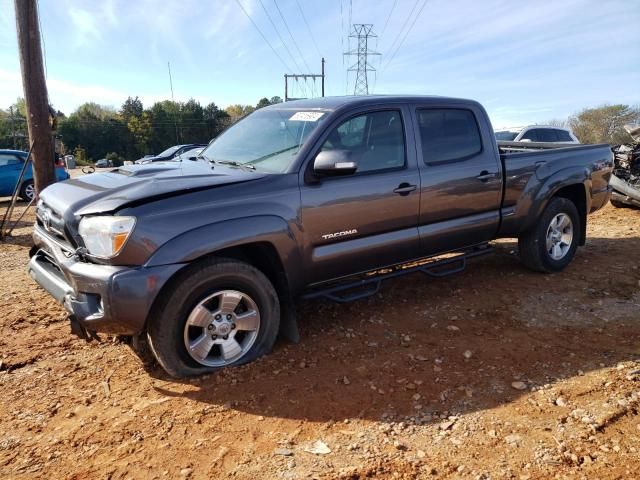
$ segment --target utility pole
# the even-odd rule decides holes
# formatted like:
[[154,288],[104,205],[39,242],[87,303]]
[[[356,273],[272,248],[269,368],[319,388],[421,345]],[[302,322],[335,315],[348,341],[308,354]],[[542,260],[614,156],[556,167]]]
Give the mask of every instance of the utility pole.
[[43,61],[36,0],[15,0],[16,24],[22,76],[22,80],[25,97],[27,123],[30,142],[33,146],[32,152],[35,187],[37,194],[55,181],[54,149],[50,122],[48,97],[43,65]]
[[368,95],[368,81],[367,72],[377,70],[368,63],[368,56],[379,55],[381,53],[369,51],[369,39],[378,37],[372,32],[373,24],[354,24],[352,33],[348,37],[357,39],[357,49],[348,51],[343,54],[346,56],[357,56],[357,62],[347,69],[347,71],[356,71],[356,79],[354,87],[354,95]]
[[321,61],[321,74],[284,74],[285,86],[285,94],[284,101],[297,100],[298,98],[289,97],[288,79],[291,78],[297,80],[302,78],[305,82],[308,78],[315,81],[316,77],[321,79],[321,93],[323,98],[325,95],[325,61],[324,56]]

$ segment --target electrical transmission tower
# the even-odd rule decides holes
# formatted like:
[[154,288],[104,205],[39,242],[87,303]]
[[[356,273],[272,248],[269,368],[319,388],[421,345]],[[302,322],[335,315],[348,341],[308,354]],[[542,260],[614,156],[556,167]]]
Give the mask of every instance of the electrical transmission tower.
[[348,72],[353,71],[357,72],[354,88],[354,95],[368,95],[368,79],[367,72],[376,70],[368,61],[368,56],[380,55],[380,53],[369,50],[369,40],[378,36],[372,32],[373,24],[353,24],[353,29],[349,37],[357,40],[357,48],[344,53],[345,56],[357,56],[357,62],[348,68]]

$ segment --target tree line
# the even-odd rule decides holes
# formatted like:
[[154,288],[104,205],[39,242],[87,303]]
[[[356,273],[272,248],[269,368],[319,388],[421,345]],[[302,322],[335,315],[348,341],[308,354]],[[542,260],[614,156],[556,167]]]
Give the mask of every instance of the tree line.
[[[207,143],[233,122],[257,109],[283,101],[276,96],[270,99],[262,98],[255,106],[235,104],[221,110],[214,102],[203,107],[197,100],[191,99],[186,102],[160,101],[145,109],[139,97],[129,97],[118,110],[91,102],[79,106],[74,112],[67,116],[62,112],[51,109],[52,123],[59,153],[73,153],[81,163],[107,157],[116,163],[126,160],[134,160],[148,154],[157,154],[172,145],[187,143]],[[603,143],[618,144],[631,142],[631,138],[623,128],[625,124],[640,123],[640,107],[618,104],[584,109],[566,119],[552,120],[547,123],[571,128],[581,143]],[[0,148],[11,148],[29,150],[24,99],[19,99],[6,110],[0,109]]]
[[[79,163],[91,162],[107,157],[117,163],[127,160],[135,160],[147,154],[157,154],[173,145],[189,143],[207,143],[233,122],[259,108],[281,102],[280,96],[262,98],[256,106],[235,104],[221,110],[214,102],[203,107],[197,100],[191,99],[185,102],[178,102],[166,100],[155,103],[146,109],[139,97],[128,97],[119,109],[91,102],[84,103],[68,116],[51,108],[51,120],[56,141],[56,151],[61,154],[74,154]],[[6,110],[0,109],[0,148],[13,148],[28,151],[28,141],[25,104],[23,99],[19,99]]]

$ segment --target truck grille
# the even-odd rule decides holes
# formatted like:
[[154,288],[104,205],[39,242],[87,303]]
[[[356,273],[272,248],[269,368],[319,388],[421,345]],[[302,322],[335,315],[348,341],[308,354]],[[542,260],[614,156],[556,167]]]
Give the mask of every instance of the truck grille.
[[36,225],[50,236],[66,247],[72,250],[74,242],[68,237],[65,229],[64,218],[41,200],[38,203],[36,207]]

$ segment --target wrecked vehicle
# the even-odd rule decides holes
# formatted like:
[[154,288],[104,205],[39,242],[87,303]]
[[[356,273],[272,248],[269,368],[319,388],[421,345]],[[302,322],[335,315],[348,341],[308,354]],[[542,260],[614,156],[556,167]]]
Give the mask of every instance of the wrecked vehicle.
[[625,125],[625,129],[631,136],[634,142],[629,144],[617,145],[612,148],[614,155],[614,168],[610,183],[613,189],[611,201],[612,205],[619,208],[631,206],[640,207],[640,125]]
[[532,270],[551,273],[565,269],[585,240],[587,216],[609,202],[613,155],[609,145],[563,145],[531,142],[497,143],[486,110],[475,101],[439,97],[366,96],[321,98],[289,102],[259,109],[225,131],[202,152],[203,162],[155,162],[149,165],[133,165],[77,178],[48,187],[40,194],[29,271],[32,277],[70,312],[75,333],[106,332],[145,340],[158,362],[171,376],[182,377],[249,362],[270,351],[279,332],[292,339],[297,338],[295,300],[301,298],[324,298],[343,303],[375,295],[384,279],[415,271],[437,278],[463,270],[468,259],[490,252],[489,240],[518,237],[521,261]]

